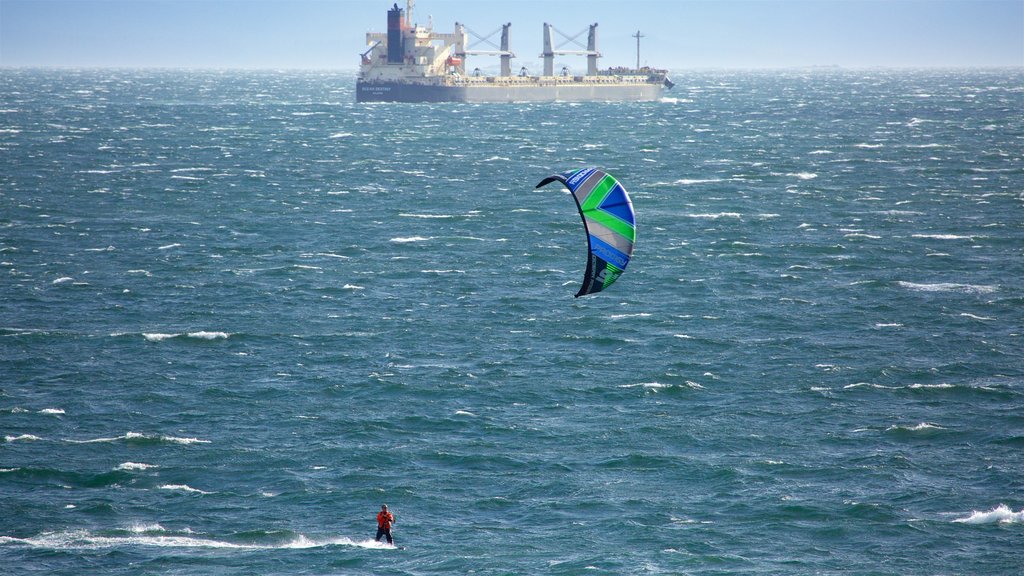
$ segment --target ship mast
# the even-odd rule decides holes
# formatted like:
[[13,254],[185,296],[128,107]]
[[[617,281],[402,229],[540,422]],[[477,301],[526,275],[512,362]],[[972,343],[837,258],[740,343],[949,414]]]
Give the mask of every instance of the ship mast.
[[407,0],[406,19],[406,28],[412,28],[413,23],[412,16],[413,8],[415,4],[415,0]]
[[642,36],[639,30],[631,37],[636,38],[637,42],[637,50],[636,48],[637,55],[636,66],[636,70],[640,70],[640,39],[645,36]]

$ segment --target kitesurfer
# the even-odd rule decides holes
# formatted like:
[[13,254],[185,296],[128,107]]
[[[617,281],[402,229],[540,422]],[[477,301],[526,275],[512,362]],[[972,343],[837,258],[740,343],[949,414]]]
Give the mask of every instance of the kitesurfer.
[[393,545],[393,539],[391,531],[391,527],[395,520],[394,515],[389,512],[387,504],[383,504],[380,511],[377,515],[378,529],[376,535],[375,540],[379,542],[382,536],[386,536],[387,543]]

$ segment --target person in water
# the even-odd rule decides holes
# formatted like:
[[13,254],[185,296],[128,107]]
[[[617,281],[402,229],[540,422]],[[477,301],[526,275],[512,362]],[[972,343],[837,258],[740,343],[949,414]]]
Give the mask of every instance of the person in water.
[[380,541],[382,536],[386,536],[386,540],[388,544],[394,544],[391,531],[391,527],[395,520],[394,515],[390,513],[386,504],[383,504],[380,511],[377,515],[378,528],[375,539],[376,541]]

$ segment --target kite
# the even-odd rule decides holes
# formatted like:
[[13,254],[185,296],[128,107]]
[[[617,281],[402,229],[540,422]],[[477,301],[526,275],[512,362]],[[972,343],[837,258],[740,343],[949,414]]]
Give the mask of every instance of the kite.
[[583,221],[588,241],[588,259],[583,284],[575,296],[578,297],[599,292],[611,285],[624,271],[632,255],[636,235],[634,209],[624,187],[612,176],[597,168],[585,168],[547,177],[535,187],[539,188],[555,181],[561,182],[572,193]]

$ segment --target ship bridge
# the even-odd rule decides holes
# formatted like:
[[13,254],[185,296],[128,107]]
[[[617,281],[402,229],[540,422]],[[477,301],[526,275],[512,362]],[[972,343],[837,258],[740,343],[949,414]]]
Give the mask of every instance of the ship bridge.
[[457,24],[454,32],[449,34],[433,32],[432,25],[424,27],[413,23],[411,16],[412,0],[408,1],[408,12],[396,5],[388,11],[388,27],[386,33],[366,33],[368,50],[362,54],[361,77],[367,80],[398,80],[446,75],[453,71],[464,73],[464,57],[467,35],[463,26]]

